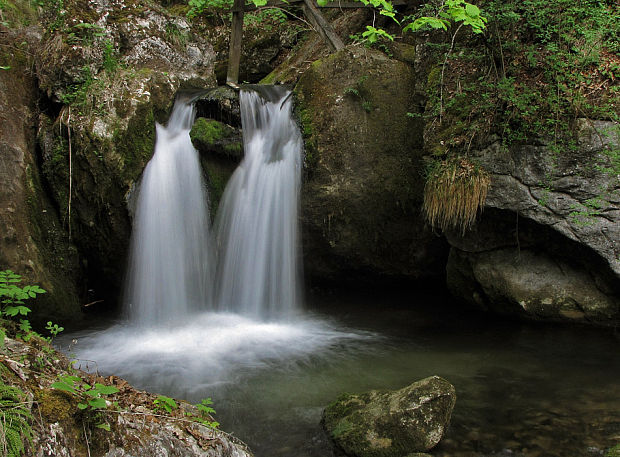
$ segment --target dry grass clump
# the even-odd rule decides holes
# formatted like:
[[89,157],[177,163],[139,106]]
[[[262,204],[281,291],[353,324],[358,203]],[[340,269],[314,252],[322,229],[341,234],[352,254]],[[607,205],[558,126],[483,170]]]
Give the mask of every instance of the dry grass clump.
[[490,183],[490,177],[485,170],[462,157],[457,157],[434,162],[429,166],[426,179],[423,208],[427,220],[431,226],[441,228],[442,230],[457,229],[463,234],[471,227],[476,218],[478,210],[482,210]]

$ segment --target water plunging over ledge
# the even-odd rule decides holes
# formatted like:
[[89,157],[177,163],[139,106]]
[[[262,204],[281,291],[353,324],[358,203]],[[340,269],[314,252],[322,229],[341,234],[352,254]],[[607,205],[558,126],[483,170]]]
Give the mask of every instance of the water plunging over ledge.
[[189,133],[195,118],[195,110],[188,97],[178,97],[166,127],[156,124],[156,142],[154,155],[147,165],[143,174],[137,199],[125,293],[125,311],[131,323],[144,327],[173,323],[193,312],[211,307],[214,260],[210,244],[210,222],[206,189],[197,152],[192,145]]
[[215,285],[218,309],[261,318],[283,319],[298,309],[300,301],[298,215],[302,152],[302,139],[298,128],[291,116],[292,103],[288,91],[281,87],[273,86],[259,92],[242,90],[240,94],[240,103],[245,156],[229,181],[222,198],[215,223],[215,233],[218,250],[218,270]]

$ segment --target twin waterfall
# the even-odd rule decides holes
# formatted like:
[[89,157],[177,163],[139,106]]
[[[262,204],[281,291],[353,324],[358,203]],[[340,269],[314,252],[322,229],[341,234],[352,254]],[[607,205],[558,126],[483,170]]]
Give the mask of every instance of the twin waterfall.
[[245,156],[227,185],[211,230],[208,197],[197,152],[192,145],[189,134],[195,117],[195,111],[190,99],[178,97],[166,128],[158,124],[154,156],[145,169],[137,199],[126,289],[125,308],[131,323],[144,327],[186,320],[193,311],[214,310],[232,312],[263,319],[285,316],[298,307],[300,275],[298,261],[299,244],[297,214],[299,198],[302,152],[302,140],[297,126],[291,116],[292,104],[288,91],[278,87],[262,87],[260,92],[241,90],[240,99]]

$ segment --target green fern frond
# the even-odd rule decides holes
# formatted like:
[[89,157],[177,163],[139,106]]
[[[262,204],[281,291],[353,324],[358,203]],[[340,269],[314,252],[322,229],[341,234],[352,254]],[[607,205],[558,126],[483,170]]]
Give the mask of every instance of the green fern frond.
[[8,457],[18,457],[22,456],[25,450],[26,442],[32,442],[32,428],[30,424],[33,415],[24,400],[24,393],[18,388],[6,385],[0,381],[0,453]]

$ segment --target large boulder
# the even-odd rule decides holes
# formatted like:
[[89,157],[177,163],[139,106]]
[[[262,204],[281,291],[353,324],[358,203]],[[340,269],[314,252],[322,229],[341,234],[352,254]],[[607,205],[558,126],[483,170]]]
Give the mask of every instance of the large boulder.
[[360,47],[350,47],[315,62],[302,76],[295,89],[298,102],[298,113],[305,140],[305,179],[302,186],[301,211],[306,274],[330,280],[357,279],[367,273],[388,278],[415,279],[441,274],[447,253],[444,243],[433,234],[420,216],[420,206],[423,188],[422,167],[422,122],[410,113],[419,113],[423,102],[415,87],[415,76],[411,67],[380,52]]
[[452,247],[447,269],[448,286],[453,293],[482,308],[537,319],[587,322],[602,325],[617,325],[620,321],[620,178],[612,151],[618,144],[618,125],[611,122],[581,119],[576,122],[577,147],[557,154],[547,141],[505,148],[498,141],[472,155],[490,173],[491,183],[484,211],[477,225],[465,234],[448,232],[446,236]]
[[397,391],[372,391],[357,395],[345,394],[326,408],[323,415],[323,425],[339,452],[347,456],[356,457],[402,457],[417,452],[429,450],[438,444],[448,425],[456,399],[455,388],[448,382],[436,375],[417,382]]

